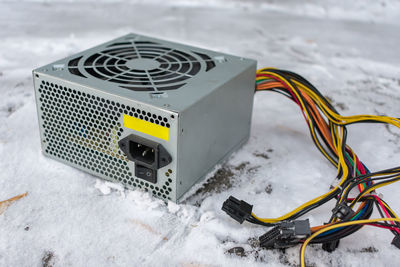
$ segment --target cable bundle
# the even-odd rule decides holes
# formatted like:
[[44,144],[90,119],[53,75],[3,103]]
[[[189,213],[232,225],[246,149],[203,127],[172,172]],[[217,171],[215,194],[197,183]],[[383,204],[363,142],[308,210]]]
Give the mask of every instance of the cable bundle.
[[[252,206],[244,201],[231,197],[225,201],[222,209],[235,219],[241,223],[245,220],[249,222],[273,228],[260,238],[260,246],[268,248],[282,248],[302,244],[300,256],[301,265],[305,267],[305,248],[310,243],[321,243],[323,249],[330,252],[336,249],[340,239],[360,230],[364,225],[368,225],[388,229],[395,235],[392,243],[400,249],[400,220],[389,206],[376,192],[377,188],[396,182],[400,179],[400,167],[374,172],[369,171],[346,142],[347,136],[346,125],[357,123],[384,123],[393,125],[400,128],[400,119],[391,117],[368,115],[342,116],[320,92],[309,82],[299,75],[289,71],[267,68],[257,70],[256,91],[273,91],[281,94],[289,98],[299,106],[308,126],[312,139],[319,150],[337,169],[337,183],[331,187],[328,192],[307,202],[290,212],[278,218],[261,218],[252,213]],[[310,227],[308,220],[295,220],[301,216],[331,200],[336,198],[336,203],[329,221],[323,225]],[[375,205],[382,218],[370,219]],[[350,199],[349,194],[354,189],[358,191],[358,195]]]

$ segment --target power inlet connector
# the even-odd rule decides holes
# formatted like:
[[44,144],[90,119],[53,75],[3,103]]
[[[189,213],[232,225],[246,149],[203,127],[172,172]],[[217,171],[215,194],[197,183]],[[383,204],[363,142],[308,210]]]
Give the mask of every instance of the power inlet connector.
[[305,238],[311,234],[310,226],[308,218],[305,220],[300,220],[283,222],[279,224],[263,235],[259,237],[260,246],[269,249],[277,248],[278,249],[290,247],[298,244],[298,241]]
[[168,151],[164,148],[162,144],[156,142],[133,134],[131,134],[120,140],[118,144],[121,150],[127,157],[131,161],[135,162],[135,176],[142,179],[152,183],[157,183],[157,170],[161,168],[166,166],[172,162],[172,158]]
[[248,219],[251,217],[252,209],[253,206],[246,202],[242,200],[239,200],[232,196],[231,196],[223,203],[222,210],[225,212],[231,217],[237,221],[241,224],[242,224],[244,220]]

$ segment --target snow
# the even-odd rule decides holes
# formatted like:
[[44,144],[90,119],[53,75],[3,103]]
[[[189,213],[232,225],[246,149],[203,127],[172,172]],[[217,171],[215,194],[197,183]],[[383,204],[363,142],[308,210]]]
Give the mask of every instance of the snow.
[[[272,66],[289,69],[307,77],[325,94],[332,98],[336,107],[344,114],[385,114],[398,116],[400,99],[400,55],[398,51],[400,39],[400,1],[284,1],[236,1],[217,0],[141,1],[115,2],[111,1],[0,1],[0,159],[0,201],[27,192],[27,196],[11,204],[0,217],[0,266],[265,266],[298,265],[298,246],[284,252],[258,249],[253,240],[267,229],[247,224],[239,225],[220,210],[223,202],[230,194],[254,204],[255,213],[265,217],[279,216],[314,196],[326,192],[336,172],[314,147],[299,111],[290,101],[272,93],[260,93],[256,95],[250,142],[209,175],[209,180],[195,186],[186,196],[182,204],[166,203],[140,191],[129,191],[42,156],[40,149],[38,128],[31,76],[32,69],[129,32],[140,33],[257,59],[259,66]],[[321,250],[319,245],[307,249],[307,261],[318,266],[379,266],[400,264],[400,252],[391,245],[392,236],[388,231],[377,229],[364,229],[342,241],[338,250],[330,254]],[[400,133],[398,129],[376,125],[349,126],[349,143],[370,169],[375,170],[397,166],[400,149]],[[400,210],[400,204],[397,198],[400,185],[395,184],[379,190],[395,211]],[[328,204],[304,216],[314,225],[327,221],[332,205]],[[225,177],[227,183],[217,183]]]

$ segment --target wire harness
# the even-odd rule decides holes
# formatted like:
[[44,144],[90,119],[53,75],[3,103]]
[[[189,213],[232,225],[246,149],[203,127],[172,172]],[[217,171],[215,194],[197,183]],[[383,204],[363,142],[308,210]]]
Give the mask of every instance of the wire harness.
[[[300,75],[289,71],[272,68],[264,68],[257,71],[256,84],[256,92],[265,91],[271,91],[279,93],[287,97],[298,105],[306,122],[313,141],[317,148],[328,161],[337,169],[336,182],[334,186],[332,185],[327,193],[310,200],[288,213],[276,218],[262,218],[252,213],[252,205],[242,200],[240,201],[231,196],[223,205],[222,209],[240,223],[247,221],[251,223],[273,228],[259,238],[261,246],[267,248],[281,248],[301,244],[300,259],[301,266],[305,266],[305,248],[310,243],[320,243],[325,251],[332,252],[337,248],[341,239],[354,233],[366,225],[387,229],[394,234],[393,245],[400,249],[400,219],[383,199],[377,194],[376,189],[391,184],[400,180],[400,167],[392,168],[371,173],[347,143],[347,125],[359,123],[375,123],[388,124],[400,128],[400,119],[393,117],[369,115],[342,116],[333,106],[313,85]],[[333,199],[336,201],[329,220],[323,225],[310,227],[308,220],[295,220]],[[370,219],[375,206],[382,218]],[[355,197],[350,197],[350,192],[357,192]]]

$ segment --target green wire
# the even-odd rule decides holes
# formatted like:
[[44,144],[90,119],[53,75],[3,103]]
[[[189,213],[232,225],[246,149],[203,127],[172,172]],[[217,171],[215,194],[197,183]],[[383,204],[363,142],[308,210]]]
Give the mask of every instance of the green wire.
[[355,220],[353,219],[358,218],[358,215],[364,210],[362,209],[354,216],[353,217],[351,220]]
[[[345,154],[346,157],[350,162],[353,167],[354,168],[355,168],[357,174],[360,176],[361,174],[357,168],[356,167],[352,159],[348,154],[346,151]],[[365,182],[363,183],[362,183],[366,189],[367,186]]]

